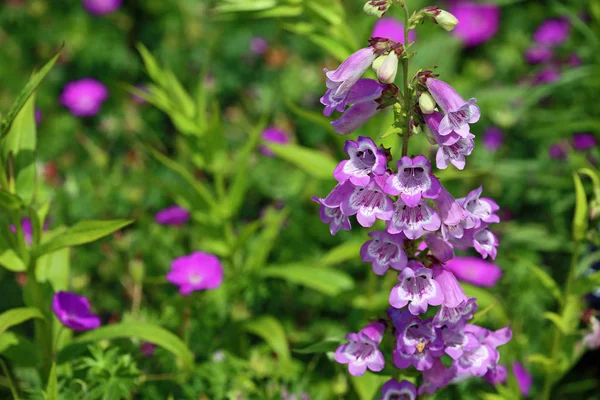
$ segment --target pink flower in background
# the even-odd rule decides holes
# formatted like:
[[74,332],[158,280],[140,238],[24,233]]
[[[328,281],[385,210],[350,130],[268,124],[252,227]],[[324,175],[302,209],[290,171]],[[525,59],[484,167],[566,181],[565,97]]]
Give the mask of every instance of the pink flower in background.
[[175,205],[162,210],[155,214],[155,221],[160,224],[165,225],[174,225],[178,226],[183,224],[189,221],[190,216],[190,212],[184,208],[179,206]]
[[251,39],[250,44],[250,49],[254,54],[261,55],[265,54],[268,50],[269,46],[267,40],[262,37],[258,36],[256,36]]
[[223,280],[223,268],[218,258],[214,255],[202,252],[195,252],[189,255],[176,258],[171,264],[171,269],[166,275],[167,281],[179,286],[179,293],[185,297],[195,291],[218,288],[221,284]]
[[94,116],[99,112],[102,104],[108,97],[108,90],[104,84],[92,78],[85,78],[80,80],[69,82],[64,88],[60,98],[61,104],[68,108],[72,114],[79,117]]
[[504,141],[504,134],[499,128],[495,127],[490,127],[484,132],[482,137],[484,146],[488,151],[493,152],[497,151],[502,145]]
[[100,16],[109,14],[114,12],[119,9],[122,3],[122,0],[83,0],[82,2],[85,9],[89,12],[94,15]]
[[[288,144],[290,141],[290,137],[288,133],[274,126],[270,126],[262,132],[261,136],[262,140],[269,143],[280,144]],[[271,157],[275,155],[268,147],[264,146],[260,146],[259,148],[261,152],[265,155]]]
[[152,357],[153,356],[156,349],[156,345],[150,342],[143,342],[140,347],[142,353],[148,357]]
[[458,25],[451,33],[458,38],[468,47],[477,46],[491,39],[498,32],[500,21],[500,8],[494,4],[476,3],[472,2],[460,1],[453,5],[449,11],[460,21]]
[[[386,38],[395,42],[404,43],[404,24],[395,18],[391,17],[385,17],[380,19],[376,22],[372,32],[371,37],[377,37]],[[412,42],[416,40],[416,34],[414,30],[409,30],[409,42]]]
[[548,61],[552,58],[553,54],[552,50],[547,47],[533,47],[528,49],[525,53],[525,58],[527,62],[531,64],[535,64],[542,63]]
[[512,367],[513,373],[516,379],[521,393],[523,397],[527,397],[530,391],[533,381],[533,377],[521,363],[514,361]]
[[448,261],[445,266],[448,270],[452,271],[459,280],[481,287],[494,287],[502,275],[502,271],[499,266],[491,262],[485,261],[477,257],[470,257],[456,257]]
[[574,148],[578,151],[583,151],[588,150],[598,145],[598,140],[593,134],[587,133],[577,133],[573,135],[573,144]]
[[549,19],[542,23],[534,33],[533,38],[536,43],[541,46],[556,46],[561,44],[568,39],[570,31],[570,22],[565,18],[561,18],[559,19]]
[[552,66],[548,66],[550,67],[545,68],[536,75],[533,80],[533,84],[546,84],[554,82],[560,79],[560,74],[558,70]]

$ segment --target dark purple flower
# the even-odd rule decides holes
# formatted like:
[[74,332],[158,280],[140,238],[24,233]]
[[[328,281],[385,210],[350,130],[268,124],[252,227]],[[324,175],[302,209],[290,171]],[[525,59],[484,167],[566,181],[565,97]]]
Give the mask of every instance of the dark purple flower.
[[43,115],[42,111],[38,108],[35,109],[35,114],[34,114],[36,125],[40,125],[43,120]]
[[401,198],[395,204],[393,213],[387,225],[387,231],[392,234],[403,233],[408,239],[413,240],[420,238],[425,231],[435,232],[440,228],[441,224],[440,218],[436,211],[423,200],[413,207],[408,206]]
[[392,309],[387,311],[392,318],[396,327],[397,337],[396,347],[393,352],[394,363],[397,368],[404,369],[413,366],[420,371],[424,371],[432,368],[435,358],[440,357],[444,352],[444,346],[442,341],[438,337],[430,319],[423,321],[417,316],[412,315],[408,310],[400,311]]
[[154,354],[156,347],[156,345],[150,342],[143,342],[140,347],[142,353],[148,357],[152,357]]
[[564,147],[566,147],[561,143],[551,144],[548,150],[549,157],[552,159],[557,160],[565,160],[567,156],[567,154]]
[[[290,143],[290,137],[288,133],[274,126],[272,126],[265,129],[261,134],[261,139],[265,142],[284,145]],[[275,156],[272,150],[265,146],[260,146],[260,151],[265,155],[269,157]]]
[[336,132],[337,134],[346,135],[351,133],[358,129],[374,116],[379,110],[379,105],[375,100],[355,104],[342,114],[340,118],[331,122],[331,124]]
[[460,22],[457,27],[452,31],[453,35],[460,39],[467,47],[477,46],[491,39],[498,32],[500,21],[500,7],[494,4],[488,4],[465,1],[459,1],[449,10]]
[[347,230],[347,231],[351,230],[351,225],[348,216],[344,215],[339,205],[335,206],[329,206],[324,203],[324,199],[321,199],[313,195],[312,200],[320,204],[319,214],[322,222],[330,224],[330,231],[331,235],[336,235],[340,229]]
[[119,9],[122,3],[122,0],[83,0],[82,2],[84,7],[92,14],[97,16],[106,15],[114,12]]
[[417,400],[417,392],[415,386],[411,383],[405,380],[399,383],[396,379],[391,379],[385,383],[382,388],[382,397],[378,400]]
[[[404,24],[395,18],[391,17],[385,17],[378,20],[375,24],[372,32],[371,37],[377,37],[384,38],[400,43],[404,43]],[[416,40],[416,32],[413,30],[409,30],[409,41],[412,42]]]
[[560,79],[560,74],[558,70],[552,66],[543,69],[535,76],[533,80],[533,84],[537,85],[538,84],[545,84],[552,83]]
[[175,205],[160,211],[156,213],[155,217],[155,221],[160,224],[167,225],[174,225],[178,226],[183,224],[189,221],[190,217],[190,212],[184,208],[180,206]]
[[393,235],[383,231],[375,231],[368,233],[372,240],[368,241],[361,247],[360,254],[363,262],[371,262],[374,273],[378,275],[382,275],[387,271],[390,266],[397,270],[401,270],[405,268],[407,264],[407,256],[402,247],[406,236],[397,234]]
[[568,38],[570,31],[570,22],[565,18],[561,18],[559,19],[549,19],[542,23],[533,34],[533,38],[536,43],[541,46],[554,46],[562,44]]
[[456,375],[456,367],[453,365],[448,368],[446,368],[439,358],[436,358],[433,363],[432,367],[430,369],[423,371],[423,383],[419,388],[418,393],[419,395],[428,394],[433,394],[440,388],[447,386]]
[[386,193],[394,196],[399,195],[405,204],[410,207],[414,207],[418,205],[422,197],[430,198],[434,198],[438,196],[441,186],[431,173],[431,165],[428,159],[424,155],[419,155],[412,159],[407,156],[402,157],[397,163],[398,173],[390,176],[386,181],[384,189]]
[[361,376],[366,372],[367,368],[372,371],[377,372],[382,370],[385,364],[384,356],[378,348],[381,341],[386,327],[381,323],[370,323],[359,332],[346,334],[346,338],[349,342],[338,347],[335,352],[335,360],[339,363],[344,364],[348,364],[350,374],[354,376]]
[[404,307],[408,304],[408,309],[413,316],[424,313],[428,310],[428,305],[436,306],[441,305],[444,300],[444,295],[440,285],[433,276],[432,270],[415,260],[410,260],[397,279],[401,282],[394,286],[389,297],[390,306],[400,309]]
[[445,267],[454,273],[459,280],[481,287],[494,287],[502,275],[502,270],[496,264],[482,260],[476,257],[456,257],[445,264]]
[[374,141],[368,137],[359,136],[357,141],[347,140],[343,149],[351,159],[340,162],[334,171],[334,178],[339,182],[343,182],[349,179],[355,186],[366,186],[371,180],[370,174],[380,175],[384,173],[386,169],[387,159],[386,155],[381,149],[377,147]]
[[548,47],[532,47],[527,49],[525,53],[525,58],[528,63],[533,64],[543,63],[552,59],[553,54],[552,50]]
[[108,89],[100,82],[91,78],[85,78],[80,80],[69,82],[64,88],[60,98],[61,104],[68,108],[73,115],[80,117],[92,116],[97,114],[100,110],[102,104],[108,97]]
[[90,311],[90,305],[88,299],[70,292],[59,291],[53,296],[52,308],[54,313],[61,323],[71,329],[78,331],[82,331],[95,329],[99,327],[101,323],[99,317]]
[[504,141],[504,134],[499,128],[495,127],[490,127],[483,133],[482,138],[484,146],[488,151],[493,152],[497,151],[502,145]]
[[480,110],[476,103],[476,99],[472,98],[466,102],[455,89],[446,82],[432,78],[428,78],[426,82],[427,88],[439,107],[445,113],[442,119],[439,123],[438,131],[441,136],[450,135],[453,131],[457,133],[463,138],[467,138],[469,134],[469,125],[477,122],[480,117]]
[[[33,229],[30,218],[22,218],[20,222],[21,222],[21,225],[25,241],[28,245],[31,245],[32,241],[33,233]],[[13,233],[17,233],[17,229],[15,225],[11,225],[10,228]]]
[[269,44],[265,38],[258,36],[256,36],[251,39],[250,44],[250,49],[254,54],[261,55],[265,54],[268,50],[269,46]]
[[484,377],[490,384],[495,385],[502,384],[506,382],[508,374],[508,369],[504,366],[499,364],[494,368],[489,369]]
[[578,151],[585,151],[595,147],[598,145],[598,140],[593,134],[587,133],[577,133],[573,135],[573,147]]
[[171,264],[171,270],[167,273],[166,278],[168,281],[178,286],[180,294],[186,296],[195,291],[218,288],[221,284],[223,279],[223,268],[218,258],[214,255],[201,252],[195,252],[189,255],[176,258]]
[[514,375],[516,379],[521,393],[523,397],[527,397],[530,391],[533,381],[533,377],[521,363],[514,361],[512,365],[512,370]]

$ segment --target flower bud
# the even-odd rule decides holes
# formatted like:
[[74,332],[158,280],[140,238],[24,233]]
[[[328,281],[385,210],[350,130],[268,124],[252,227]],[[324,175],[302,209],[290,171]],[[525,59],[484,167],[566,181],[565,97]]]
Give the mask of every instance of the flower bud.
[[381,66],[387,57],[386,55],[381,55],[373,62],[371,66],[374,72],[377,73],[378,70]]
[[455,29],[459,22],[457,18],[452,14],[442,9],[439,14],[433,18],[436,22],[444,29],[449,32]]
[[419,97],[419,107],[424,114],[431,114],[435,111],[436,103],[432,96],[427,92],[423,92]]
[[391,51],[387,56],[381,65],[377,70],[377,74],[378,78],[381,83],[388,84],[393,83],[396,77],[397,72],[398,68],[398,57],[394,51]]
[[366,14],[380,18],[385,14],[390,6],[389,0],[370,0],[364,5],[363,10]]

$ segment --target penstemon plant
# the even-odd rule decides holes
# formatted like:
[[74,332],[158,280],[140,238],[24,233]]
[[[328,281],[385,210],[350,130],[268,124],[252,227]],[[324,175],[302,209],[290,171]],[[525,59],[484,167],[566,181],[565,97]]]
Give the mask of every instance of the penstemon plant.
[[[321,99],[327,117],[335,111],[342,112],[341,117],[331,123],[338,134],[346,135],[352,133],[384,108],[391,107],[394,113],[394,123],[381,137],[397,134],[402,138],[402,149],[385,149],[367,136],[346,141],[344,149],[349,159],[340,162],[333,173],[338,184],[325,198],[314,198],[320,205],[321,220],[330,225],[331,234],[351,229],[350,217],[355,215],[359,226],[370,229],[379,221],[385,222],[385,229],[372,230],[360,251],[361,259],[371,264],[374,274],[385,275],[390,267],[398,272],[398,282],[390,291],[387,315],[346,336],[348,342],[337,347],[334,358],[338,363],[347,364],[350,375],[361,376],[368,370],[378,372],[385,368],[386,360],[392,359],[400,377],[407,376],[404,370],[414,367],[420,374],[418,382],[390,380],[383,387],[383,398],[416,399],[417,395],[432,394],[450,383],[473,377],[485,377],[490,381],[500,381],[507,370],[498,364],[500,356],[497,348],[511,340],[512,332],[508,326],[495,331],[469,323],[478,307],[476,298],[468,298],[452,272],[444,264],[454,257],[454,249],[474,249],[484,258],[496,259],[498,240],[488,227],[499,222],[497,203],[482,196],[482,187],[475,189],[462,198],[455,199],[433,173],[431,161],[424,155],[409,156],[409,142],[412,136],[423,130],[431,143],[438,146],[435,163],[440,170],[451,164],[461,171],[474,146],[470,125],[479,121],[480,111],[474,99],[465,100],[447,83],[430,69],[420,70],[409,78],[409,61],[417,55],[411,48],[413,43],[399,43],[385,38],[371,37],[368,46],[353,53],[334,71],[326,71],[327,91]],[[365,3],[366,13],[380,17],[392,6],[402,7],[405,17],[405,38],[409,38],[409,31],[428,19],[450,32],[459,22],[453,15],[434,6],[410,13],[405,1],[373,1]],[[371,65],[376,72],[377,80],[362,77]],[[391,354],[380,351],[386,342],[392,342]],[[402,72],[402,86],[394,84],[399,67]],[[397,169],[388,168],[395,158]]]

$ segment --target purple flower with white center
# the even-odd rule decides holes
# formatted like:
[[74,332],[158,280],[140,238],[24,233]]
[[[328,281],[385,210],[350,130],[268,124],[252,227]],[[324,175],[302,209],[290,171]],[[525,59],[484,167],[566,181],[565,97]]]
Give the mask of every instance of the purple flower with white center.
[[269,44],[265,38],[258,36],[256,36],[251,39],[250,44],[250,49],[254,54],[261,55],[265,54],[268,50],[269,46]]
[[385,383],[382,388],[382,397],[378,400],[417,400],[417,391],[415,386],[411,383],[405,380],[399,383],[396,379],[391,379]]
[[506,367],[502,365],[498,364],[494,368],[490,368],[484,377],[490,384],[495,385],[506,383],[508,375],[508,371]]
[[223,280],[223,268],[218,258],[214,255],[202,252],[193,252],[192,254],[176,258],[171,264],[171,270],[167,273],[166,278],[169,282],[179,286],[179,293],[185,297],[195,291],[219,288]]
[[533,381],[533,377],[521,363],[514,361],[512,364],[512,370],[515,377],[517,381],[518,386],[522,396],[527,397],[530,391]]
[[449,270],[440,265],[435,265],[432,270],[434,279],[439,285],[442,291],[444,298],[442,305],[448,308],[456,308],[467,301],[467,297],[465,293],[453,273]]
[[585,151],[595,147],[598,145],[598,140],[593,134],[587,133],[577,133],[573,135],[573,147],[578,151]]
[[365,187],[355,186],[349,181],[339,184],[325,199],[323,204],[331,207],[339,205],[343,214],[347,216],[356,215],[360,225],[364,227],[370,227],[374,224],[376,219],[387,221],[391,219],[394,209],[392,201],[383,191],[383,184],[386,178],[386,174],[379,176],[374,176],[370,183]]
[[495,127],[490,127],[483,133],[482,137],[483,145],[488,151],[493,152],[497,151],[502,145],[504,141],[504,134],[499,128]]
[[94,15],[99,16],[106,15],[114,12],[119,9],[122,3],[122,0],[83,0],[82,2],[85,9],[89,12]]
[[498,240],[492,232],[487,229],[483,228],[475,232],[473,236],[473,245],[475,249],[485,260],[488,256],[493,260],[495,260],[497,253],[497,248],[499,244]]
[[[290,143],[290,137],[288,133],[274,126],[272,126],[265,129],[261,134],[261,138],[264,142],[284,145]],[[262,153],[269,157],[275,156],[272,150],[265,146],[260,146],[259,148]]]
[[414,207],[418,205],[422,197],[431,198],[437,197],[441,187],[437,179],[432,179],[431,168],[431,164],[425,156],[419,155],[412,159],[407,156],[402,157],[397,163],[398,173],[387,178],[384,189],[386,193],[394,196],[399,195],[404,202],[410,207]]
[[[397,19],[392,17],[385,17],[378,20],[375,24],[372,32],[371,37],[385,38],[395,42],[405,44],[404,35],[405,31],[404,24]],[[416,40],[416,33],[414,30],[410,30],[408,36],[409,42],[412,42]]]
[[387,224],[387,231],[393,234],[400,233],[404,233],[408,239],[413,240],[420,238],[423,234],[424,230],[432,232],[437,231],[441,225],[441,221],[439,216],[434,209],[423,200],[414,207],[410,207],[400,198],[395,204],[394,210],[390,220]]
[[156,213],[155,217],[155,221],[160,224],[165,225],[172,225],[179,226],[189,221],[190,217],[190,212],[184,208],[178,205],[174,205],[160,211]]
[[397,329],[397,342],[396,347],[393,352],[394,363],[397,368],[404,369],[413,366],[420,371],[424,371],[430,369],[433,365],[435,358],[444,354],[443,343],[437,335],[435,330],[431,324],[431,319],[423,321],[406,310],[399,313],[390,313]]
[[384,368],[385,362],[383,355],[378,347],[382,340],[385,329],[385,325],[378,322],[369,324],[359,332],[346,334],[346,338],[350,341],[338,347],[335,352],[335,360],[339,363],[344,364],[348,364],[350,374],[354,376],[363,376],[367,369],[376,372],[380,371]]
[[464,227],[462,223],[456,225],[452,225],[442,224],[440,230],[442,238],[446,240],[455,241],[462,239],[464,235]]
[[475,298],[470,298],[463,301],[454,307],[449,307],[443,304],[442,305],[436,314],[433,319],[433,326],[437,328],[441,328],[445,326],[452,328],[456,328],[458,326],[463,326],[465,322],[473,317],[473,314],[478,308]]
[[445,264],[445,266],[448,270],[452,271],[458,279],[473,285],[481,287],[493,287],[502,276],[502,271],[500,267],[493,263],[482,260],[476,257],[456,257]]
[[535,46],[537,47],[532,47],[526,50],[525,57],[526,61],[530,64],[536,64],[543,63],[552,59],[553,53],[551,49],[547,47],[539,47]]
[[473,138],[476,136],[469,134],[466,138],[462,138],[452,145],[439,147],[436,154],[436,166],[440,169],[446,169],[449,163],[453,164],[458,170],[463,170],[466,164],[465,156],[471,155],[474,147],[474,143]]
[[434,233],[428,233],[424,235],[424,240],[423,244],[426,244],[426,247],[429,248],[430,253],[438,260],[442,262],[446,262],[454,257],[454,250],[452,245],[446,240],[442,238]]
[[52,310],[61,323],[71,329],[78,331],[83,331],[95,329],[99,327],[101,323],[100,318],[90,311],[91,307],[88,299],[71,292],[59,291],[54,296],[52,302]]
[[439,131],[439,126],[441,122],[444,117],[440,112],[434,111],[433,113],[427,114],[423,114],[424,119],[430,132],[438,145],[443,146],[447,146],[452,145],[459,141],[463,137],[455,131],[451,131],[446,135],[441,135]]
[[416,315],[427,312],[428,305],[437,306],[441,305],[444,300],[444,296],[441,286],[433,277],[432,271],[416,260],[410,260],[398,278],[400,283],[394,286],[389,297],[389,302],[391,306],[400,309],[404,307],[408,304],[408,309],[412,315]]
[[371,180],[370,174],[382,175],[386,171],[387,158],[386,154],[379,148],[371,138],[367,137],[359,136],[357,141],[347,140],[344,147],[345,152],[350,158],[339,163],[334,172],[334,177],[339,183],[348,180],[356,186],[366,186]]
[[430,369],[423,371],[423,383],[419,388],[418,393],[419,395],[428,394],[433,394],[440,388],[447,386],[456,375],[456,367],[452,365],[448,368],[446,368],[439,358],[436,358],[433,363],[432,367]]
[[442,326],[439,331],[439,335],[440,334],[444,343],[445,348],[444,349],[445,353],[455,360],[459,359],[464,353],[465,346],[467,346],[469,342],[468,336],[463,333],[461,324],[455,327]]
[[[328,89],[320,100],[321,104],[325,105],[323,115],[330,116],[334,111],[343,112],[348,104],[358,105],[363,103],[363,106],[355,108],[361,110],[365,109],[381,96],[385,86],[375,80],[364,78],[358,80],[346,93],[343,97],[335,97],[335,89]],[[349,113],[353,120],[358,117],[352,117],[357,111],[353,111]],[[347,115],[346,120],[350,119]],[[338,125],[343,124],[339,121]],[[352,107],[350,107],[349,112]]]
[[439,134],[443,136],[447,135],[454,131],[464,138],[467,138],[469,133],[469,125],[477,122],[480,117],[480,111],[474,98],[466,101],[458,94],[454,88],[445,82],[432,78],[428,78],[426,84],[432,97],[445,114],[439,124]]
[[351,225],[348,216],[343,214],[339,205],[335,206],[329,206],[324,203],[324,199],[321,199],[313,195],[312,200],[320,204],[319,214],[321,219],[324,223],[330,224],[330,233],[335,236],[340,229],[347,230],[347,231],[351,230]]
[[453,226],[460,224],[469,214],[457,200],[440,184],[436,177],[432,178],[439,184],[440,188],[439,195],[434,200],[435,203],[441,217],[442,222],[446,225]]
[[64,88],[60,98],[61,104],[68,108],[73,115],[80,117],[92,116],[97,114],[100,110],[102,104],[108,97],[108,91],[105,85],[95,79],[89,78],[85,78],[80,80],[69,82]]
[[508,326],[496,331],[490,331],[484,328],[478,326],[467,324],[464,329],[468,342],[464,347],[463,353],[455,362],[458,375],[469,374],[479,377],[484,376],[490,368],[495,368],[499,360],[500,356],[496,348],[507,343],[512,337],[512,332]]
[[397,270],[401,270],[405,268],[408,262],[406,253],[404,252],[403,247],[405,236],[398,234],[394,235],[383,231],[373,231],[368,234],[373,239],[368,241],[361,247],[360,254],[363,262],[371,262],[374,273],[378,275],[384,275],[390,266]]
[[371,65],[377,56],[373,47],[368,47],[359,50],[351,55],[335,70],[331,71],[325,70],[327,79],[326,84],[327,88],[332,91],[331,98],[337,100],[345,99],[350,90],[357,82],[360,78]]
[[495,4],[484,4],[466,1],[458,2],[449,10],[460,22],[456,28],[451,33],[461,40],[465,46],[470,47],[476,46],[486,42],[496,35],[498,31],[500,23],[500,8]]
[[465,220],[465,228],[479,228],[484,223],[500,223],[500,218],[496,213],[499,209],[499,207],[493,199],[489,198],[481,197],[482,191],[482,185],[480,187],[471,191],[466,197],[457,199],[457,202],[466,210],[467,216]]
[[565,18],[558,19],[549,19],[542,23],[533,34],[534,41],[540,46],[556,46],[561,44],[568,39],[570,31],[570,22]]

